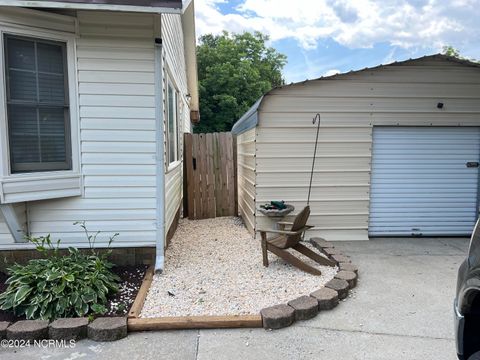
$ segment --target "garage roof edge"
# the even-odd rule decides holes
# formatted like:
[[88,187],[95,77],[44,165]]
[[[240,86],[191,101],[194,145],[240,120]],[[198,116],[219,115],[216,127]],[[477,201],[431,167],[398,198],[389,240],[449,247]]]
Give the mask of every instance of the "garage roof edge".
[[258,99],[255,103],[233,126],[231,131],[233,135],[238,135],[256,127],[258,123],[258,109],[263,101],[265,94]]
[[422,57],[395,62],[387,64],[381,64],[377,66],[364,68],[359,70],[353,70],[348,72],[340,73],[329,76],[321,77],[288,84],[276,87],[271,90],[258,99],[256,103],[234,124],[231,131],[233,135],[238,135],[251,129],[257,126],[258,122],[258,110],[265,96],[274,90],[314,81],[334,79],[338,77],[367,71],[379,69],[385,67],[401,65],[406,63],[428,59],[440,59],[455,62],[463,65],[476,67],[480,68],[480,63],[468,60],[442,54],[436,54],[432,55],[427,55]]

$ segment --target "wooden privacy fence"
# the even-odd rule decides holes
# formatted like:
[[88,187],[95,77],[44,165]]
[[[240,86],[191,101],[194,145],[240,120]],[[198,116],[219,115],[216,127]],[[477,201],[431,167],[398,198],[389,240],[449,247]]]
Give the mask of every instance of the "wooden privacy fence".
[[236,156],[235,140],[231,133],[222,132],[223,133],[190,134],[186,133],[184,137],[184,156],[186,179],[184,188],[185,192],[184,213],[191,219],[201,219],[225,216],[233,216],[237,215]]

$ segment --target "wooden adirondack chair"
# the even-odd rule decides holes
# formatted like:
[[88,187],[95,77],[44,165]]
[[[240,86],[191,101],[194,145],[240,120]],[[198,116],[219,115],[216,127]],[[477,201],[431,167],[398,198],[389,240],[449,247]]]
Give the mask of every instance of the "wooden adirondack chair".
[[[261,235],[262,250],[263,256],[263,264],[266,268],[269,265],[267,252],[269,251],[275,254],[294,266],[308,273],[315,275],[321,275],[321,271],[307,264],[287,251],[285,249],[293,249],[315,261],[320,265],[331,266],[335,266],[334,262],[322,256],[300,243],[303,233],[307,230],[314,227],[306,224],[310,214],[310,209],[307,205],[296,217],[293,223],[289,222],[278,222],[279,229],[258,229]],[[267,239],[267,233],[273,233],[278,235],[270,239]],[[290,230],[285,230],[285,226],[291,226]]]

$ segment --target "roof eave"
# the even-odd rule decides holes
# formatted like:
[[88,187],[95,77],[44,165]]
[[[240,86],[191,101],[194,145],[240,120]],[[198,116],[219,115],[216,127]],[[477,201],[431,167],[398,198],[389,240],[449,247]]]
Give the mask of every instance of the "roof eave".
[[182,8],[168,7],[153,7],[143,6],[125,5],[105,4],[75,3],[51,1],[36,1],[0,0],[0,6],[24,7],[41,8],[54,8],[78,10],[98,10],[128,12],[158,13],[182,14],[183,10]]

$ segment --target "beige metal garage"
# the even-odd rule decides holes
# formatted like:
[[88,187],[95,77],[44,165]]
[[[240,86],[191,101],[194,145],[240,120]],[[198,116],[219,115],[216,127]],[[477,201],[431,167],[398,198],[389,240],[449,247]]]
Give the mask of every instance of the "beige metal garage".
[[[480,66],[476,63],[441,55],[434,55],[288,85],[274,89],[262,97],[233,127],[232,132],[237,135],[239,211],[252,234],[255,228],[271,226],[271,221],[257,210],[260,205],[271,200],[285,200],[300,209],[306,204],[316,129],[311,120],[317,112],[321,114],[321,125],[312,192],[310,222],[315,226],[310,235],[322,236],[328,240],[368,240],[372,205],[372,178],[388,191],[410,187],[409,200],[395,207],[394,217],[404,217],[403,232],[389,233],[390,223],[385,214],[393,208],[389,206],[374,207],[375,215],[387,219],[381,231],[370,231],[370,235],[423,235],[415,219],[422,216],[430,216],[428,235],[464,235],[469,223],[477,216],[478,182],[478,156],[472,156],[480,145],[477,126],[480,126]],[[408,128],[409,132],[397,132],[404,135],[404,147],[418,149],[397,164],[395,158],[387,158],[391,165],[383,168],[387,176],[372,176],[372,150],[375,146],[373,136],[381,128]],[[447,220],[449,207],[458,206],[460,197],[460,203],[466,199],[465,208],[471,209],[472,199],[474,204],[474,214],[458,215],[456,221],[464,222],[461,233],[456,234],[455,229],[435,227],[438,222]],[[438,195],[424,196],[430,190],[427,185],[421,192],[418,177],[424,177],[423,182],[442,180],[451,191],[449,200],[438,206]],[[432,128],[426,139],[415,135],[420,128]],[[415,177],[415,172],[433,165],[435,170]],[[454,188],[464,186],[467,181],[470,185],[458,198]],[[449,136],[451,127],[466,129],[455,136]],[[457,163],[452,165],[452,151],[458,151],[456,158]],[[465,135],[473,149],[465,150]],[[403,173],[410,175],[410,184],[401,177]],[[415,155],[426,161],[424,166],[416,161]],[[397,158],[406,153],[400,146]],[[411,214],[423,206],[426,210]],[[428,159],[427,153],[435,155],[432,159]],[[388,181],[396,185],[389,188]],[[472,129],[473,137],[468,135]],[[440,187],[439,194],[444,193]],[[409,224],[407,218],[413,219]]]

